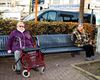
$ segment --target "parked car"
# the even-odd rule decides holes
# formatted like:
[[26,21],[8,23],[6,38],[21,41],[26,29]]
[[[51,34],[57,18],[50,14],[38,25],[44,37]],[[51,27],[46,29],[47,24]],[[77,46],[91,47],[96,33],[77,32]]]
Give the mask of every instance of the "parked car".
[[[49,22],[53,21],[57,21],[70,22],[78,22],[79,18],[79,12],[71,12],[67,11],[53,10],[42,10],[44,11],[40,11],[38,14],[38,21],[43,21],[44,20]],[[87,13],[84,13],[84,14],[83,18],[84,16],[84,22],[90,23],[91,21],[91,14]],[[23,20],[24,21],[34,20],[35,18],[35,13],[31,14],[25,17]],[[96,18],[94,14],[93,13],[92,23],[95,24],[96,24]]]

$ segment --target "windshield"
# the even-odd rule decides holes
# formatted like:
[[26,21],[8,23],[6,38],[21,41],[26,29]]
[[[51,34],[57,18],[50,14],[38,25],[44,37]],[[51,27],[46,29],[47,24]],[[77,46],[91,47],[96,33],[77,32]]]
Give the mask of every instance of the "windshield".
[[[33,13],[29,15],[24,18],[23,21],[27,21],[32,20],[35,18],[35,13]],[[43,14],[43,11],[39,11],[37,15],[38,17],[42,12]]]

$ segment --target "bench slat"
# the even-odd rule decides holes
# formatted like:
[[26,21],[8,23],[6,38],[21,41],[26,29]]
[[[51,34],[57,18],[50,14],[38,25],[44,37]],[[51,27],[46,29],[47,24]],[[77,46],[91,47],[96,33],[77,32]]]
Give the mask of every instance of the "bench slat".
[[0,51],[0,57],[12,56],[14,55],[12,54],[8,54],[7,51]]
[[74,47],[60,47],[58,48],[51,48],[41,49],[41,52],[45,54],[52,53],[50,54],[55,53],[59,53],[66,52],[70,52],[83,51],[83,49],[82,48]]
[[73,43],[72,39],[71,41],[71,36],[66,34],[51,34],[53,35],[49,34],[51,35],[38,35],[37,38],[39,41],[38,41],[41,48],[48,48],[53,47],[51,48],[56,47],[63,47],[66,46],[64,47],[69,46],[67,47],[71,46],[74,46]]
[[7,43],[8,37],[8,35],[0,35],[0,50],[6,50]]
[[72,52],[83,51],[83,49],[78,47],[74,45],[74,43],[71,38],[71,35],[69,34],[51,34],[49,35],[37,35],[37,41],[39,45],[40,49],[41,47],[41,52],[45,54],[46,54],[50,53],[48,54],[56,53],[60,53],[67,52],[65,53],[69,52]]
[[0,35],[0,57],[4,57],[13,56],[13,54],[8,54],[7,51],[7,45],[8,37],[10,36],[6,35]]

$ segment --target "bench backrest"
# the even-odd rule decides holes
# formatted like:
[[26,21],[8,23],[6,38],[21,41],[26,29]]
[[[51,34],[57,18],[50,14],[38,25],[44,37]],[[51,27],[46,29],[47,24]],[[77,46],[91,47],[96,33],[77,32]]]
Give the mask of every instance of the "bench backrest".
[[37,35],[37,37],[38,43],[41,48],[45,48],[56,47],[68,47],[66,46],[70,47],[75,45],[74,44],[72,40],[71,39],[71,35],[67,34],[54,34],[50,35]]
[[7,50],[7,47],[8,35],[0,35],[0,50]]

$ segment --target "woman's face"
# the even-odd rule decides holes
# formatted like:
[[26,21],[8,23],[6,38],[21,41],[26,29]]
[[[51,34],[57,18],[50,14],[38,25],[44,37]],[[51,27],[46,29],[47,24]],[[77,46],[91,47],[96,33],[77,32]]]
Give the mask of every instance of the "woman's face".
[[25,28],[25,25],[23,24],[19,24],[17,27],[21,29],[21,28]]
[[81,32],[83,32],[83,26],[78,26],[78,30]]
[[17,30],[22,31],[22,32],[25,31],[25,26],[22,22],[22,24],[17,25]]

